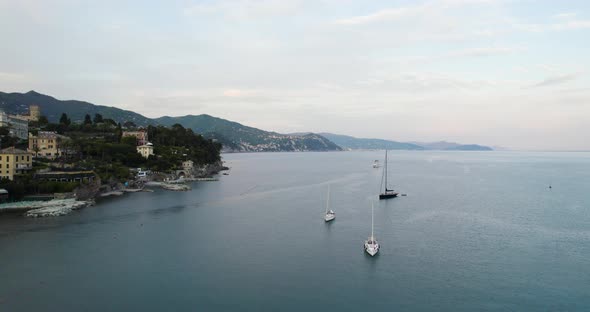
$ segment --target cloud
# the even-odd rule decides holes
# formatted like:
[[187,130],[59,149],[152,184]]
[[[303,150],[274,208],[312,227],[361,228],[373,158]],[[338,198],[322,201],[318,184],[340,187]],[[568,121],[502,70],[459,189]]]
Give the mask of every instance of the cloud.
[[0,81],[24,81],[27,79],[26,75],[20,73],[4,72],[0,72]]
[[384,9],[368,15],[359,16],[348,18],[340,19],[335,21],[336,24],[347,25],[354,25],[371,23],[376,22],[389,21],[393,21],[411,17],[418,15],[420,11],[424,10],[424,6],[419,6],[415,7],[407,7]]
[[370,14],[339,19],[335,21],[335,24],[346,25],[356,25],[390,21],[397,21],[405,19],[437,13],[442,10],[470,5],[483,4],[489,4],[499,1],[487,0],[439,0],[437,1],[429,1],[419,5],[411,6],[382,9]]
[[227,89],[223,91],[223,97],[238,98],[253,97],[260,96],[261,92],[257,90],[237,89]]
[[518,30],[530,32],[560,31],[573,30],[586,29],[590,28],[590,20],[570,20],[558,23],[538,24],[529,24],[517,23],[513,24],[513,27]]
[[301,6],[301,1],[297,0],[239,0],[237,1],[223,0],[215,2],[195,4],[184,8],[182,13],[186,16],[199,16],[216,14],[220,14],[229,19],[239,19],[237,20],[260,18],[269,18],[279,16],[288,15],[298,10]]
[[448,57],[475,57],[495,55],[502,54],[508,54],[516,52],[523,49],[516,47],[482,47],[478,48],[471,48],[452,52],[446,55]]
[[590,28],[590,20],[574,20],[563,23],[551,25],[550,29],[555,30],[570,30],[583,29]]
[[553,15],[553,18],[558,19],[570,19],[576,17],[577,13],[573,12],[562,12],[564,13],[560,13]]
[[519,47],[478,47],[474,48],[470,48],[452,51],[441,55],[433,56],[413,56],[399,62],[399,63],[408,65],[425,64],[442,61],[455,59],[460,60],[469,58],[484,57],[497,55],[510,54],[525,50],[525,48]]
[[550,77],[547,78],[542,81],[531,86],[532,87],[545,87],[557,85],[569,82],[574,80],[581,76],[583,74],[580,72],[576,72],[578,73],[573,73],[558,75]]

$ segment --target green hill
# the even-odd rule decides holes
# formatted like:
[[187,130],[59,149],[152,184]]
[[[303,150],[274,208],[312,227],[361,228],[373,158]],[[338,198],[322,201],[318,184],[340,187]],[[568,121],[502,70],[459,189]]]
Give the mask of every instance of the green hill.
[[40,94],[34,91],[30,91],[26,93],[8,93],[0,92],[0,109],[12,114],[22,114],[28,112],[29,105],[36,105],[40,106],[42,114],[48,118],[50,122],[57,122],[63,112],[67,113],[71,120],[75,122],[83,121],[85,115],[88,114],[92,116],[97,113],[102,115],[105,118],[109,118],[122,123],[126,121],[131,121],[140,126],[146,126],[150,124],[156,124],[153,120],[134,112],[113,107],[92,104],[87,102],[74,100],[59,100],[47,95]]
[[297,151],[340,151],[340,147],[324,137],[320,135],[311,133],[301,134],[282,134],[274,132],[270,132],[251,127],[245,126],[241,124],[212,116],[203,114],[204,115],[190,115],[179,117],[172,117],[166,116],[155,119],[155,121],[163,125],[172,125],[177,123],[207,137],[216,139],[223,144],[226,151],[254,152]]
[[436,142],[411,142],[411,143],[422,146],[426,149],[433,150],[438,150],[459,151],[491,151],[494,149],[487,146],[480,145],[474,144],[461,144],[453,142],[441,141]]
[[424,150],[424,147],[415,144],[392,141],[388,140],[367,138],[357,138],[350,136],[327,133],[319,133],[323,136],[345,149],[349,149],[353,150],[360,149],[377,149],[400,150]]

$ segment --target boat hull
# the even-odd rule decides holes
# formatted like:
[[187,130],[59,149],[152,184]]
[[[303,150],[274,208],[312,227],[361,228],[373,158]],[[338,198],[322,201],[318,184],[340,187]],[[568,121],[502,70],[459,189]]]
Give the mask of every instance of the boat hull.
[[372,245],[365,243],[364,248],[366,253],[370,255],[370,256],[374,256],[378,253],[379,249],[379,245]]
[[394,198],[398,196],[400,194],[396,192],[391,192],[393,193],[383,193],[379,195],[379,199],[385,199]]
[[329,222],[334,220],[335,219],[335,215],[324,215],[326,216],[324,218],[325,222]]

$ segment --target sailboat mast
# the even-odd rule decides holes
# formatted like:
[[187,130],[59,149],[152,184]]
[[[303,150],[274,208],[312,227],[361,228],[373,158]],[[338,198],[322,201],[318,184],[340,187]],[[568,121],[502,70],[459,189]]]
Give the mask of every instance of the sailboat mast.
[[371,200],[372,208],[372,219],[371,234],[371,238],[373,241],[374,237],[374,204],[373,200]]
[[328,185],[328,191],[326,205],[326,215],[328,212],[329,205],[330,199],[330,185]]
[[387,178],[388,172],[387,168],[388,158],[387,151],[386,149],[385,160],[385,192],[387,192],[388,183],[387,182]]

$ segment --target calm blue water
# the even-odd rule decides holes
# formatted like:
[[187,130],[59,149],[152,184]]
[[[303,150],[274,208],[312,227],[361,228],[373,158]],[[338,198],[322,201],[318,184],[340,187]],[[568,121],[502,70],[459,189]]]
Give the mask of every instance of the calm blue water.
[[[371,168],[372,160],[383,158],[382,152],[344,152],[336,153],[287,153],[223,155],[232,171],[218,182],[196,182],[190,192],[137,193],[106,201],[64,217],[36,219],[0,215],[0,311],[354,311],[371,309],[381,311],[588,311],[590,307],[590,153],[435,152],[392,152],[389,157],[392,186],[409,196],[375,202],[375,229],[382,248],[374,259],[364,255],[362,244],[370,232],[370,198],[376,198],[381,178],[380,170]],[[326,225],[322,219],[326,192],[330,183],[336,221]]]

